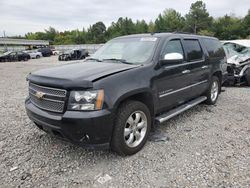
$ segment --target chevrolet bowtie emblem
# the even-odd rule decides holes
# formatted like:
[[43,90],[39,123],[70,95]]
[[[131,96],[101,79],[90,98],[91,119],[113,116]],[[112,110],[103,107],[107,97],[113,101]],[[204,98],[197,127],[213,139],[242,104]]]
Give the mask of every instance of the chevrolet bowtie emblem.
[[45,95],[45,93],[41,92],[36,92],[35,95],[38,99],[42,99]]

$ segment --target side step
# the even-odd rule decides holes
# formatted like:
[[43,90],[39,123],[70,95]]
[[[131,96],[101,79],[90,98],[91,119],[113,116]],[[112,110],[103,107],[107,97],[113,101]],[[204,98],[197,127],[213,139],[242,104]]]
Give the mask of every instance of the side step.
[[163,114],[160,114],[162,115],[156,117],[155,119],[157,123],[161,123],[168,120],[173,117],[189,109],[206,100],[207,98],[206,96],[202,96],[200,97],[195,99],[173,109]]

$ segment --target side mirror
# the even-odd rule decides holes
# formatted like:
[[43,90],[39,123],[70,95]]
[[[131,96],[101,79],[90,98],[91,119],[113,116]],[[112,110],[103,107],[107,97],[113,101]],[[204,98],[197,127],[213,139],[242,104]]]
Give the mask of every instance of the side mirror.
[[184,59],[182,54],[178,53],[168,53],[163,57],[165,58],[160,61],[161,66],[162,65],[170,64],[173,63],[171,64],[175,63],[179,63],[183,62],[183,58]]

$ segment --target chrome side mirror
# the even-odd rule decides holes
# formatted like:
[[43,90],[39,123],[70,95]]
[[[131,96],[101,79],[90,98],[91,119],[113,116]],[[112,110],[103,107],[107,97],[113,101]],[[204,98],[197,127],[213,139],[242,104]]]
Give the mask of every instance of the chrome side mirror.
[[183,59],[183,55],[179,53],[169,53],[164,56],[164,60],[169,61],[182,61]]
[[182,54],[178,53],[167,53],[164,57],[160,62],[160,64],[161,66],[169,64],[174,64],[183,62],[184,58]]

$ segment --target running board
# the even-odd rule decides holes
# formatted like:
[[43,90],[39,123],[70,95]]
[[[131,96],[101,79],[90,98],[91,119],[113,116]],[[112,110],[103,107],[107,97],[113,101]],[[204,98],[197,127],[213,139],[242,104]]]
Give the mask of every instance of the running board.
[[195,99],[173,109],[163,114],[160,114],[162,115],[156,117],[155,119],[157,123],[161,123],[168,120],[173,117],[193,107],[206,100],[207,98],[206,96],[202,96],[200,97]]

